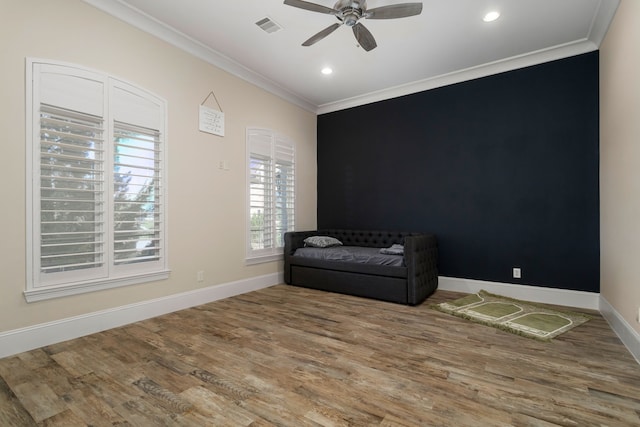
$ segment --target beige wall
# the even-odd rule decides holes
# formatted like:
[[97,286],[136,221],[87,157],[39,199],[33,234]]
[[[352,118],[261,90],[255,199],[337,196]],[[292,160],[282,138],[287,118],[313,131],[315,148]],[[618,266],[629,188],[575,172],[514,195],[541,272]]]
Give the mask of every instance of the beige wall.
[[[134,28],[78,0],[0,0],[0,119],[2,158],[0,173],[2,206],[0,213],[0,332],[224,283],[272,273],[282,269],[281,261],[245,267],[245,130],[248,125],[271,128],[297,141],[297,229],[316,228],[316,116]],[[169,234],[171,275],[169,280],[29,304],[24,301],[25,273],[25,56],[75,63],[102,71],[139,85],[168,100]],[[213,89],[226,115],[224,138],[198,132],[198,106]],[[222,171],[216,167],[221,160],[229,161],[230,170]],[[199,269],[205,272],[205,283],[196,282],[196,273]]]
[[640,327],[636,319],[640,305],[640,49],[640,0],[622,0],[613,22],[600,51],[600,116],[601,120],[600,159],[601,237],[601,294],[624,318],[639,333]]

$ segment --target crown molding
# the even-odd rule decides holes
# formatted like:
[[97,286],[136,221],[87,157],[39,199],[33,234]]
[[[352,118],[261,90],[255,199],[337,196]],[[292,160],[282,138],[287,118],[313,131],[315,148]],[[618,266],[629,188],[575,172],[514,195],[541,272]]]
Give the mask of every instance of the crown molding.
[[134,27],[150,34],[190,54],[235,76],[259,87],[314,114],[317,109],[316,105],[250,69],[194,39],[184,34],[120,0],[82,0],[86,3]]
[[137,9],[130,6],[120,0],[82,0],[85,2],[139,29],[155,36],[213,65],[263,89],[310,112],[322,114],[355,107],[411,94],[501,73],[594,51],[599,49],[621,0],[600,0],[589,31],[585,39],[528,53],[433,77],[321,105],[317,105],[283,87],[269,79],[163,23]]
[[602,43],[618,8],[621,0],[600,0],[597,10],[595,15],[587,38],[599,48]]
[[586,39],[575,42],[524,54],[484,64],[421,80],[342,100],[332,103],[320,105],[317,110],[317,114],[322,114],[355,107],[437,88],[484,77],[573,56],[597,50],[598,46]]
[[386,89],[339,101],[318,106],[317,114],[322,114],[394,98],[449,85],[544,63],[598,50],[603,41],[620,3],[620,0],[600,0],[594,15],[587,37],[581,40],[536,51],[508,58],[430,78]]

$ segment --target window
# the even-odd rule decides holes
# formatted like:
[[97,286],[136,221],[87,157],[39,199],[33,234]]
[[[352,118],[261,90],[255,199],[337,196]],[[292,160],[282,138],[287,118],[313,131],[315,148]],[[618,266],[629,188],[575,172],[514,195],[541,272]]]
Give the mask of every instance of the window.
[[295,223],[295,145],[285,137],[266,129],[248,128],[247,133],[248,227],[247,258],[249,262],[258,262],[274,260],[281,257],[284,244],[284,232],[293,231]]
[[26,299],[32,301],[160,279],[168,277],[166,249],[165,120],[166,102],[137,87],[97,72],[74,66],[34,60],[27,60],[27,111],[31,114],[27,121],[28,261]]

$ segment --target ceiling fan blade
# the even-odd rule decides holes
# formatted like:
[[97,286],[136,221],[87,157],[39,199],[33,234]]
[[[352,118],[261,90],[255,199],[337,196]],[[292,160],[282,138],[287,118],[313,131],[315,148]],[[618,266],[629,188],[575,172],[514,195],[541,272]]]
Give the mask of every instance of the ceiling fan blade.
[[364,15],[367,19],[391,19],[407,17],[418,15],[422,12],[422,3],[405,3],[401,4],[391,5],[368,9]]
[[333,32],[342,25],[339,23],[334,23],[334,24],[330,26],[319,32],[307,40],[301,45],[304,46],[310,46],[314,44],[327,36]]
[[317,4],[300,0],[284,0],[284,4],[287,5],[307,10],[327,14],[332,14],[334,15],[339,12],[334,9]]
[[377,47],[377,44],[373,36],[369,30],[365,26],[358,22],[357,24],[352,27],[354,35],[361,47],[367,52]]

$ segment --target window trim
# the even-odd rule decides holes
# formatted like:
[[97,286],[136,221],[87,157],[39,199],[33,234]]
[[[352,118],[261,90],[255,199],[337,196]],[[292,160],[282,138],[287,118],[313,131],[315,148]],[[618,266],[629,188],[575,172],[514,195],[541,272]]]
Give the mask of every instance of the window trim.
[[[166,279],[170,275],[168,251],[168,163],[166,155],[168,151],[167,121],[168,107],[166,100],[137,85],[99,71],[75,64],[38,58],[26,58],[26,124],[26,285],[24,296],[27,302],[32,302]],[[113,218],[112,205],[113,160],[112,158],[114,114],[107,98],[117,91],[129,91],[158,106],[158,129],[162,135],[161,170],[160,180],[162,203],[161,213],[162,219],[161,223],[163,246],[159,260],[152,265],[139,265],[132,268],[114,268],[112,257],[113,249],[111,244],[106,246],[107,259],[106,268],[107,274],[100,277],[73,279],[63,282],[40,283],[38,278],[40,274],[40,243],[33,240],[39,235],[40,219],[40,162],[40,118],[39,111],[41,89],[38,81],[34,80],[39,74],[35,67],[59,67],[62,74],[95,77],[97,81],[102,83],[105,96],[103,100],[104,139],[106,152],[105,156],[104,179],[107,205],[105,210],[110,225]],[[113,227],[109,225],[106,229],[106,234],[111,234]]]
[[[296,163],[296,145],[294,141],[287,137],[272,130],[258,127],[246,127],[246,183],[245,187],[246,195],[246,204],[245,213],[246,217],[245,230],[246,235],[245,240],[246,253],[245,260],[245,265],[252,265],[276,261],[283,260],[284,256],[284,246],[277,246],[275,220],[276,215],[275,210],[276,202],[275,197],[271,197],[271,203],[274,210],[274,223],[272,228],[274,247],[255,250],[251,249],[251,217],[250,208],[251,202],[250,198],[251,182],[251,161],[252,153],[259,154],[252,150],[250,138],[251,133],[259,133],[270,138],[270,153],[269,158],[273,175],[275,171],[278,158],[276,154],[276,150],[278,143],[287,145],[291,150],[292,154],[291,159],[293,174],[293,182],[294,186],[293,197],[294,211],[293,226],[292,231],[295,227],[295,216],[297,200],[296,193],[297,184]],[[274,176],[271,177],[271,190],[272,192],[276,181]]]

